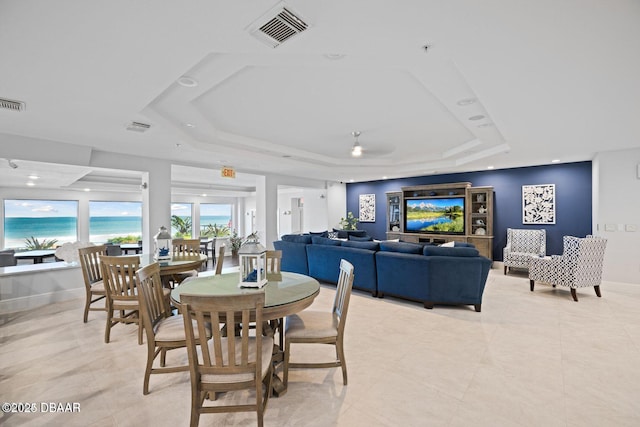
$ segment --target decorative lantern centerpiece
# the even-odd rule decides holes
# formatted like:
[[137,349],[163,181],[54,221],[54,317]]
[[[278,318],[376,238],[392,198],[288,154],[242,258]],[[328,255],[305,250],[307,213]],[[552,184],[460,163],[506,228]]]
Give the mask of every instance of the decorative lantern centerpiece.
[[259,243],[256,233],[252,233],[247,238],[238,251],[239,257],[239,261],[240,281],[237,287],[247,287],[260,288],[267,284],[266,271],[265,272],[266,260],[266,248]]
[[154,259],[159,261],[164,260],[172,260],[172,240],[171,235],[168,231],[166,227],[161,226],[158,233],[154,237]]

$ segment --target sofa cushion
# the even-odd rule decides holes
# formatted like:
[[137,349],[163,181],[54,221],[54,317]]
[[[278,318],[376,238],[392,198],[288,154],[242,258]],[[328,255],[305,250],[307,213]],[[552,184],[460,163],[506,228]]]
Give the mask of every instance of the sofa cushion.
[[341,239],[345,239],[348,238],[348,234],[346,230],[338,229],[333,228],[333,232],[336,232],[337,234],[337,238]]
[[364,242],[369,241],[373,241],[373,238],[370,236],[365,236],[361,237],[352,235],[348,235],[348,240],[353,241],[360,241]]
[[379,249],[379,245],[377,242],[369,241],[358,241],[351,240],[347,241],[342,241],[342,246],[347,247],[352,247],[361,249],[365,249],[374,251],[378,251]]
[[350,238],[352,236],[359,237],[364,237],[368,236],[367,231],[365,230],[347,230],[347,234]]
[[329,235],[328,231],[324,230],[326,231],[318,232],[310,232],[308,233],[312,236],[316,236],[328,238],[329,236]]
[[383,251],[395,252],[415,254],[421,254],[423,249],[422,245],[413,243],[399,242],[380,242],[380,250]]
[[342,242],[343,241],[317,236],[311,236],[312,243],[315,244],[323,245],[340,246]]
[[291,234],[289,235],[283,235],[281,239],[283,241],[297,243],[311,244],[312,240],[310,235],[297,235]]
[[445,256],[468,257],[475,257],[480,255],[477,249],[468,247],[451,247],[425,246],[422,253],[426,256]]

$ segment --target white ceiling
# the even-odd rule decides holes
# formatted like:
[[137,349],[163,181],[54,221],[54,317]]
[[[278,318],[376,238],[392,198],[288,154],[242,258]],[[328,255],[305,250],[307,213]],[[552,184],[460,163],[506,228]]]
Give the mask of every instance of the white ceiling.
[[[87,146],[100,150],[166,159],[193,167],[218,169],[225,164],[247,173],[272,173],[334,181],[365,180],[498,168],[588,160],[597,152],[640,147],[640,1],[543,0],[526,2],[509,0],[459,0],[455,1],[289,0],[285,5],[310,25],[308,29],[273,49],[251,35],[250,30],[275,8],[286,3],[247,0],[231,2],[214,0],[169,2],[115,0],[111,1],[0,1],[0,97],[26,102],[25,112],[0,110],[0,132]],[[146,122],[152,126],[145,134],[124,130],[129,121]],[[356,129],[365,154],[359,159],[349,156]],[[173,175],[174,186],[185,184],[196,171]],[[197,80],[197,87],[183,87],[176,82],[183,75]],[[228,184],[207,181],[215,190]],[[472,105],[458,105],[464,99],[475,99]],[[85,170],[74,171],[87,179]]]

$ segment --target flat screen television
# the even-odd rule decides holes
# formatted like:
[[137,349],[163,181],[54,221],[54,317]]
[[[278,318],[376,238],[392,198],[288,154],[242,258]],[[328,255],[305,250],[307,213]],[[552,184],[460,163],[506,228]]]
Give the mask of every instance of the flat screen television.
[[441,196],[439,197],[425,197],[405,198],[405,208],[404,212],[405,226],[404,232],[442,234],[465,234],[465,198],[460,196]]

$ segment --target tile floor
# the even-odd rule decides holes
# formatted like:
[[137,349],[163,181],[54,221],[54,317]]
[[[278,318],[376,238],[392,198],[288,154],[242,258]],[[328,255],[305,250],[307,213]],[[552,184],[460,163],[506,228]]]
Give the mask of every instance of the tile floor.
[[[266,426],[640,426],[640,285],[603,283],[601,299],[590,289],[578,290],[579,303],[572,302],[568,290],[539,285],[532,294],[525,275],[503,276],[501,270],[493,269],[487,282],[482,313],[475,313],[471,307],[437,307],[427,311],[419,304],[387,298],[381,300],[356,291],[352,298],[346,332],[346,353],[350,384],[344,387],[339,369],[292,370],[288,393],[282,397],[271,399],[265,415]],[[104,313],[91,312],[88,324],[82,324],[82,300],[72,300],[36,310],[0,316],[0,402],[37,402],[75,402],[80,403],[81,413],[0,414],[0,425],[132,426],[142,425],[177,426],[189,425],[190,391],[188,373],[151,376],[151,394],[142,396],[142,381],[147,347],[137,345],[135,326],[117,325],[113,330],[111,344],[103,343]],[[256,425],[253,412],[227,415],[202,415],[200,426]],[[332,346],[309,349],[297,346],[291,358],[308,359],[323,352],[331,356]],[[327,308],[332,303],[333,287],[324,285],[314,307]],[[171,361],[186,360],[186,354],[176,351]]]

